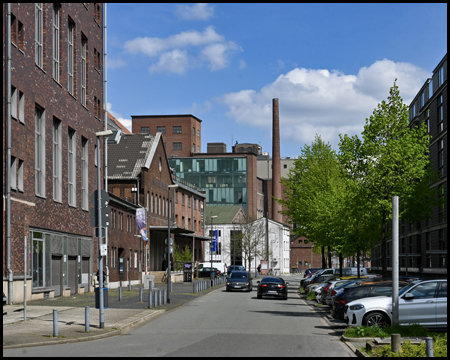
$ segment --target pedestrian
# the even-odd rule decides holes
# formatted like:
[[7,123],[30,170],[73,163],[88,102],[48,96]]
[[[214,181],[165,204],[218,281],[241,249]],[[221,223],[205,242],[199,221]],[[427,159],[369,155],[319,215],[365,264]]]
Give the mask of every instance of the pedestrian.
[[257,267],[258,274],[259,276],[261,271],[261,267],[260,263]]

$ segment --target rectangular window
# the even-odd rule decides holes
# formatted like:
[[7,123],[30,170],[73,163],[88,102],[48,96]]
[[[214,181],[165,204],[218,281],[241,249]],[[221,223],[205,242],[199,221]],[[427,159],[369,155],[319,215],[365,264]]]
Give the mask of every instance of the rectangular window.
[[431,99],[433,95],[433,80],[431,80],[429,84],[428,91],[429,89],[429,99]]
[[18,101],[18,91],[15,86],[11,86],[11,117],[15,119],[17,119],[17,114],[18,104],[17,99]]
[[430,234],[428,231],[426,234],[426,251],[430,251],[431,249],[431,239]]
[[54,118],[53,123],[53,196],[54,200],[58,202],[62,202],[62,128],[61,123],[58,119]]
[[173,148],[174,152],[176,150],[182,150],[182,143],[180,142],[174,142],[173,144]]
[[157,132],[159,132],[163,134],[166,134],[166,127],[164,126],[157,126]]
[[11,35],[11,42],[13,45],[17,45],[17,36],[16,25],[17,25],[16,21],[16,17],[11,13],[11,21],[10,19],[11,25],[10,31]]
[[59,82],[60,60],[60,10],[61,8],[60,4],[54,4],[53,7],[53,77],[55,81]]
[[35,191],[36,195],[44,197],[45,195],[45,117],[44,110],[36,106],[35,111]]
[[88,44],[88,40],[82,33],[81,38],[81,101],[82,105],[86,107],[87,105],[87,84],[88,78],[87,80],[88,75],[87,68],[87,58]]
[[181,134],[182,132],[182,127],[180,126],[173,126],[173,134]]
[[12,190],[16,190],[17,188],[17,177],[16,179],[17,171],[17,161],[16,157],[11,156],[10,171],[10,185]]
[[144,134],[149,134],[150,132],[149,127],[141,127],[141,133]]
[[195,127],[193,127],[193,134],[195,137]]
[[444,115],[443,110],[444,112],[443,105],[443,95],[440,95],[438,98],[438,133],[441,133],[444,129]]
[[35,3],[35,62],[39,67],[43,68],[43,3]]
[[422,93],[420,99],[420,107],[422,108],[424,106],[425,102],[425,93]]
[[439,87],[443,85],[444,81],[444,67],[441,67],[439,71]]
[[441,138],[438,142],[438,172],[440,176],[443,176],[444,174],[444,140],[442,139]]
[[68,24],[68,90],[70,94],[74,95],[74,74],[75,70],[74,65],[74,39],[75,23],[69,17]]
[[24,93],[20,91],[19,92],[19,114],[18,112],[20,122],[23,123],[25,122],[25,100]]
[[69,127],[68,136],[68,202],[70,206],[76,206],[76,166],[76,140],[75,131]]
[[136,249],[134,252],[134,267],[136,270],[138,263],[138,253]]
[[83,137],[82,140],[81,164],[81,205],[83,210],[89,210],[89,182],[88,153],[88,139]]
[[18,190],[22,192],[24,191],[23,175],[24,173],[24,161],[19,159],[18,164],[18,177],[17,179],[18,183]]

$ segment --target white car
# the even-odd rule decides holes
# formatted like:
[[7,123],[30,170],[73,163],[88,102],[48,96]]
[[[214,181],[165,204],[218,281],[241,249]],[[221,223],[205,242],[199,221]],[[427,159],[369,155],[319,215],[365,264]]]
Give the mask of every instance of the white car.
[[[399,322],[401,325],[414,324],[420,324],[429,328],[447,328],[447,279],[440,279],[438,280],[429,280],[416,283],[411,283],[402,288],[399,292]],[[380,296],[361,299],[353,301],[347,304],[344,313],[344,319],[349,326],[373,326],[377,325],[383,327],[392,323],[392,296]]]

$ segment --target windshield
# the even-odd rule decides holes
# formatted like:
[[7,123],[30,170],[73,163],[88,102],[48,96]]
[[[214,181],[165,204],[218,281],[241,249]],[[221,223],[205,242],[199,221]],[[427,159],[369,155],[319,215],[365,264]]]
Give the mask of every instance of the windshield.
[[232,272],[230,276],[230,279],[246,279],[248,278],[248,274],[244,272]]
[[267,277],[265,278],[260,282],[263,283],[283,283],[283,280],[279,278],[271,277]]

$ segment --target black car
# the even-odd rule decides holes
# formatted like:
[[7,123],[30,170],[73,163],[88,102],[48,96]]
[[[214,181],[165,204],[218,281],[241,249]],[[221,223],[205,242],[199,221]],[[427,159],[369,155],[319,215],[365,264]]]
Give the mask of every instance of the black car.
[[[345,288],[342,292],[333,296],[333,300],[332,304],[331,315],[336,319],[344,320],[344,309],[347,303],[359,299],[368,297],[383,296],[392,296],[392,281],[377,281],[375,282],[365,282],[358,286]],[[407,282],[399,281],[399,288],[401,288],[408,284]]]
[[243,266],[239,265],[230,265],[229,267],[228,265],[227,272],[227,276],[229,276],[231,272],[236,271],[245,271],[245,268]]
[[269,276],[270,277],[263,277],[262,281],[258,281],[257,298],[260,299],[264,296],[270,296],[281,297],[286,301],[288,296],[287,291],[287,286],[289,283],[284,281],[282,278]]
[[233,271],[230,275],[227,280],[226,287],[226,291],[237,290],[244,290],[249,292],[252,291],[253,284],[252,283],[252,279],[249,273],[245,271]]
[[220,275],[220,270],[216,269],[218,268],[210,267],[204,267],[198,271],[198,277],[201,278],[210,278],[210,273],[213,272],[215,273],[215,277],[219,277]]

